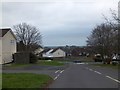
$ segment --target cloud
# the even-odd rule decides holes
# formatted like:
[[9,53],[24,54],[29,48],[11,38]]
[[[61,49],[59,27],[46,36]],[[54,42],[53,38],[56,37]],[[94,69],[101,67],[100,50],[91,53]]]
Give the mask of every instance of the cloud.
[[[101,14],[105,14],[105,16],[110,16],[110,12],[109,9],[112,8],[113,10],[117,10],[117,3],[119,0],[76,0],[43,0],[45,1],[41,0],[39,2],[35,2],[36,0],[35,1],[31,0],[31,2],[26,2],[21,0],[21,2],[3,2],[2,13],[3,17],[2,15],[3,22],[2,23],[3,27],[11,27],[22,22],[26,22],[29,24],[31,24],[38,27],[43,35],[44,35],[43,40],[44,38],[43,43],[46,45],[53,45],[57,44],[58,41],[63,40],[64,42],[61,44],[66,44],[66,42],[67,41],[69,41],[69,43],[73,43],[75,42],[78,44],[79,37],[80,38],[82,38],[82,41],[85,45],[85,40],[94,26],[103,22],[104,20]],[[65,38],[66,41],[65,41],[62,39]],[[69,40],[69,38],[71,38],[71,42]],[[53,42],[52,42],[49,40],[53,40]]]

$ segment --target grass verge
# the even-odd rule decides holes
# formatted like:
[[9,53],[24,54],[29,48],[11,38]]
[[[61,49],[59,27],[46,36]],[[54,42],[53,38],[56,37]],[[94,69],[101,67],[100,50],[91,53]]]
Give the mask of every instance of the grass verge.
[[17,68],[21,68],[22,66],[22,68],[33,65],[34,64],[18,64],[12,63],[10,64],[5,64],[3,67],[3,69],[6,68],[12,69]]
[[120,69],[120,65],[116,65],[108,64],[92,64],[95,66],[105,67],[115,69]]
[[52,81],[52,78],[50,76],[46,75],[38,74],[24,73],[8,73],[10,74],[6,73],[3,73],[2,78],[2,86],[3,90],[5,88],[41,88],[45,87],[48,83],[48,82]]
[[56,66],[60,66],[64,65],[64,63],[59,61],[51,61],[43,60],[39,60],[37,64],[42,65],[43,65]]

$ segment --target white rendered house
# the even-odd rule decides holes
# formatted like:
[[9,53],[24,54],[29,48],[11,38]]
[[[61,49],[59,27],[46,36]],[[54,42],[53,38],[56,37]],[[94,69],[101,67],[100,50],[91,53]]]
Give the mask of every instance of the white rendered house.
[[16,54],[16,38],[11,29],[9,28],[5,28],[7,29],[0,29],[0,64],[2,64],[12,62],[13,58],[12,56],[15,52]]

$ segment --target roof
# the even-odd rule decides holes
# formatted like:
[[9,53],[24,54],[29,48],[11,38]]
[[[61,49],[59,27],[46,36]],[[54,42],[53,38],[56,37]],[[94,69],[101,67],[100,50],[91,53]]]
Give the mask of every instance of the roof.
[[46,49],[45,49],[40,53],[45,53],[49,51],[50,50],[52,49],[48,48]]
[[10,28],[4,28],[0,29],[1,34],[0,32],[0,37],[4,37],[5,33],[6,34],[9,30],[15,39],[16,39],[16,37]]
[[7,32],[11,30],[10,28],[5,28],[7,29],[0,29],[1,35],[0,36],[3,37]]
[[50,53],[53,53],[59,49],[60,49],[64,51],[64,50],[60,48],[56,48]]

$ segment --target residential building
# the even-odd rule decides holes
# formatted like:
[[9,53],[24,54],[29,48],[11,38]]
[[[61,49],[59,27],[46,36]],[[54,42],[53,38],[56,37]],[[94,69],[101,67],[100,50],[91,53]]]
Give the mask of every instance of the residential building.
[[0,38],[0,64],[2,64],[12,62],[13,58],[12,56],[15,52],[16,54],[16,38],[14,34],[10,28],[6,28],[4,29],[0,29],[1,34],[0,35],[1,35]]
[[66,57],[66,52],[64,51],[60,48],[55,48],[57,49],[54,49],[51,53],[53,57]]
[[56,48],[54,49],[45,49],[42,53],[42,57],[66,57],[66,52],[60,48]]
[[41,47],[37,48],[34,52],[36,55],[40,55],[38,54],[41,53],[44,49]]

